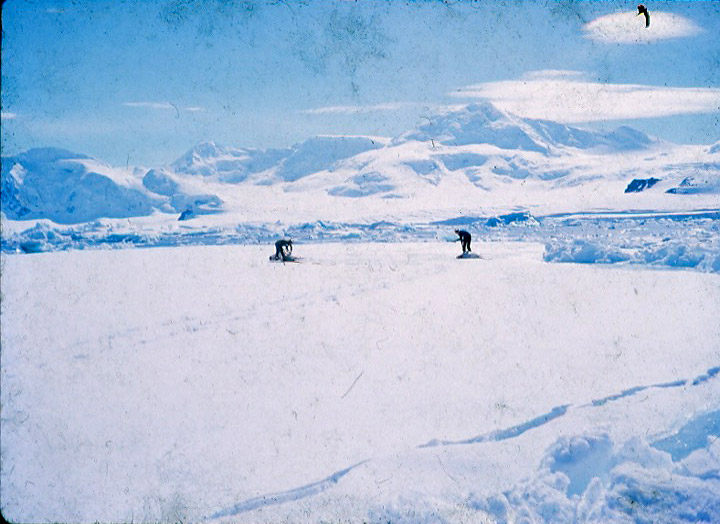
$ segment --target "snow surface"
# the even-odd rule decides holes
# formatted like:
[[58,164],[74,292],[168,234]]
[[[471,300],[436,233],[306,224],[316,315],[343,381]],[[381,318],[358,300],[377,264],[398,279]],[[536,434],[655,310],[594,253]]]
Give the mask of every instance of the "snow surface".
[[190,521],[243,522],[715,522],[720,516],[720,276],[696,271],[652,271],[614,266],[547,264],[540,242],[474,241],[479,260],[455,260],[460,246],[445,242],[296,244],[301,264],[268,264],[269,247],[237,245],[52,252],[24,257],[3,253],[2,352],[2,509],[6,519],[29,522],[167,522]]
[[[340,522],[623,523],[720,521],[720,144],[687,146],[665,143],[625,126],[608,133],[515,116],[484,102],[435,114],[399,137],[318,136],[281,150],[226,147],[207,140],[165,167],[113,167],[82,154],[44,147],[2,159],[1,267],[2,419],[0,498],[4,517],[22,522]],[[279,237],[293,238],[300,264],[268,263]],[[476,259],[457,260],[456,227],[471,231]]]

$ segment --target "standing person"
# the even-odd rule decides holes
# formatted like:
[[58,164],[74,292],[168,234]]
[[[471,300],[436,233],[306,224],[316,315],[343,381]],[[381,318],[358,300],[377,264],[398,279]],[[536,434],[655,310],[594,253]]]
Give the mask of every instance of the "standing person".
[[471,246],[470,248],[471,240],[471,234],[466,231],[462,230],[457,230],[456,228],[455,233],[460,237],[455,241],[461,241],[462,250],[464,254],[471,252]]

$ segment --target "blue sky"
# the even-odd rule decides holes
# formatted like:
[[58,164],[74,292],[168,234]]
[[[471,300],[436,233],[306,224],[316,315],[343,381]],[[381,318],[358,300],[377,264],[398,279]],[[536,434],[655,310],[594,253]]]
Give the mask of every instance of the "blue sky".
[[720,138],[720,2],[652,2],[650,29],[636,13],[636,2],[543,2],[453,1],[439,2],[286,0],[250,1],[189,0],[128,1],[78,0],[69,1],[9,0],[3,4],[2,87],[2,155],[14,154],[31,147],[57,146],[94,156],[114,165],[158,165],[172,161],[199,141],[207,139],[239,147],[285,147],[315,134],[363,134],[392,136],[410,128],[435,111],[485,98],[519,115],[591,126],[614,127],[623,123],[678,143],[713,143]]

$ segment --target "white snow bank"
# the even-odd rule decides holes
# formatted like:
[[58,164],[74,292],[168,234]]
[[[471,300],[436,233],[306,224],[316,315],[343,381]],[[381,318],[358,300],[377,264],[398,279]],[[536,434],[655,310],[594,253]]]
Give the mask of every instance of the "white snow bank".
[[[250,522],[259,520],[311,522],[344,519],[380,523],[452,523],[457,522],[559,524],[574,522],[581,524],[668,522],[676,523],[715,522],[720,516],[720,413],[717,402],[709,402],[712,407],[681,413],[688,400],[677,402],[689,393],[701,406],[719,392],[717,380],[719,366],[698,377],[632,388],[585,405],[568,405],[515,427],[489,433],[486,438],[425,446],[399,455],[364,461],[316,483],[278,493],[269,493],[219,512],[214,518],[232,517],[233,522]],[[662,421],[648,414],[662,405],[667,417]],[[542,453],[534,455],[530,450],[537,449],[549,441]],[[536,467],[525,468],[529,459]],[[525,476],[518,479],[518,472],[524,470]]]
[[[720,522],[720,411],[695,415],[688,424],[693,424],[696,420],[711,417],[715,423],[697,436],[703,441],[688,460],[673,461],[669,454],[658,450],[644,439],[636,437],[622,444],[615,443],[605,434],[562,437],[548,450],[536,475],[507,491],[488,498],[470,499],[468,505],[483,511],[497,524],[507,524],[516,522],[553,523],[619,523],[670,522],[677,523]],[[702,472],[693,472],[686,465],[702,461]]]
[[[673,462],[668,454],[657,450],[643,438],[634,438],[622,443],[615,442],[605,433],[560,437],[547,451],[538,470],[532,477],[519,482],[509,490],[490,495],[467,494],[454,502],[441,499],[405,500],[391,503],[388,507],[371,507],[368,522],[424,523],[485,522],[495,524],[600,524],[609,522],[623,524],[658,522],[679,523],[718,522],[720,517],[720,433],[704,434],[705,444],[686,460]],[[690,472],[687,464],[702,460],[703,474]],[[711,415],[718,418],[718,411]]]
[[597,242],[582,240],[565,240],[565,241],[547,245],[544,260],[551,262],[568,262],[588,264],[605,263],[613,264],[622,262],[652,266],[697,269],[703,271],[720,272],[720,244],[717,240],[703,244],[695,244],[689,246],[686,242],[679,240],[668,241],[653,245],[637,247],[620,247],[605,245]]
[[715,213],[692,216],[682,215],[642,218],[638,217],[628,221],[620,219],[580,221],[568,220],[563,223],[576,233],[556,234],[546,240],[544,259],[549,262],[569,262],[587,264],[610,264],[621,263],[656,267],[692,269],[709,272],[720,272],[720,223]]

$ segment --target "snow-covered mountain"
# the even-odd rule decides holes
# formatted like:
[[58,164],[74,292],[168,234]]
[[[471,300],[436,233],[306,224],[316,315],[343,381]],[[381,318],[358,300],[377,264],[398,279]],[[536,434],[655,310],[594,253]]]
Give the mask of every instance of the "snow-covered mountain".
[[170,169],[178,173],[206,177],[211,177],[224,182],[233,183],[245,181],[250,175],[264,171],[276,165],[290,154],[289,149],[275,149],[261,150],[249,148],[234,148],[222,146],[210,141],[204,141],[199,143],[170,165]]
[[619,195],[633,179],[657,177],[661,183],[653,190],[662,194],[691,176],[705,192],[717,192],[714,181],[720,178],[720,164],[713,162],[704,147],[668,144],[626,126],[607,132],[585,129],[543,120],[523,119],[498,109],[489,103],[479,103],[441,114],[392,140],[386,148],[361,154],[335,165],[332,173],[316,174],[304,180],[293,189],[325,187],[328,193],[335,196],[356,197],[371,196],[411,198],[431,189],[436,198],[457,198],[458,191],[471,192],[470,184],[483,191],[478,197],[487,200],[487,196],[505,194],[504,201],[528,199],[528,184],[544,192],[544,200],[567,199],[568,195],[554,190],[591,189],[597,194]]
[[391,140],[372,137],[315,137],[287,149],[233,149],[206,142],[199,144],[171,165],[176,172],[204,176],[220,181],[256,185],[280,185],[286,193],[317,192],[334,197],[415,198],[432,193],[434,199],[448,200],[461,189],[509,193],[515,182],[542,181],[544,190],[580,187],[590,183],[603,184],[608,192],[618,195],[635,179],[657,177],[661,183],[654,188],[654,192],[662,193],[678,186],[688,177],[699,182],[699,192],[715,192],[713,180],[720,171],[717,164],[708,160],[699,162],[696,157],[712,155],[716,148],[694,148],[665,143],[624,125],[608,133],[544,120],[524,119],[498,109],[488,101],[434,115],[415,128]]
[[[148,216],[156,211],[193,217],[198,214],[227,212],[243,221],[265,219],[268,202],[273,202],[272,213],[288,210],[309,214],[334,209],[360,217],[375,216],[393,199],[393,212],[426,212],[482,205],[497,209],[531,209],[540,205],[556,210],[576,211],[582,208],[622,209],[637,206],[638,198],[654,209],[699,208],[713,203],[687,200],[720,193],[720,150],[717,143],[709,146],[684,146],[667,143],[625,126],[608,133],[549,121],[520,118],[484,102],[436,114],[394,139],[363,136],[316,136],[284,149],[229,148],[209,141],[201,142],[168,166],[153,169],[113,168],[86,156],[56,149],[37,149],[2,159],[2,206],[5,217],[15,220],[45,218],[61,223],[78,223],[104,217]],[[653,179],[653,184],[634,182]]]
[[146,189],[154,193],[169,198],[165,203],[163,211],[167,210],[168,205],[175,212],[183,213],[184,219],[200,214],[217,213],[223,202],[220,197],[212,193],[206,193],[207,189],[204,184],[200,184],[165,169],[151,169],[143,176],[142,183]]
[[202,194],[189,188],[173,174],[156,170],[145,171],[140,168],[114,168],[87,156],[55,148],[36,148],[15,156],[2,158],[2,211],[8,219],[19,220],[45,218],[61,224],[71,224],[91,221],[100,218],[122,218],[147,216],[156,211],[176,213],[189,209],[197,213],[206,212],[221,205],[221,199],[215,195]]
[[125,217],[149,215],[161,203],[143,188],[134,172],[112,168],[86,156],[55,148],[32,149],[13,157],[3,157],[2,162],[2,209],[8,218],[17,219],[47,218],[59,223],[74,223],[92,220],[100,216],[121,218]]
[[250,179],[254,184],[267,185],[272,183],[294,181],[319,171],[329,169],[337,162],[369,150],[379,149],[387,144],[387,139],[380,137],[354,136],[317,136],[285,149],[269,149],[235,148],[222,146],[210,141],[201,142],[170,165],[178,173],[211,177],[223,182],[236,183]]
[[461,109],[446,112],[428,120],[413,130],[405,133],[396,139],[393,143],[400,143],[408,141],[432,141],[436,143],[451,146],[460,146],[474,144],[483,144],[494,145],[501,149],[532,151],[548,154],[555,152],[560,148],[569,147],[581,149],[606,148],[610,150],[628,150],[644,148],[654,142],[644,133],[625,126],[619,128],[611,133],[604,133],[583,129],[545,120],[524,119],[503,111],[488,102],[482,102],[469,105]]

